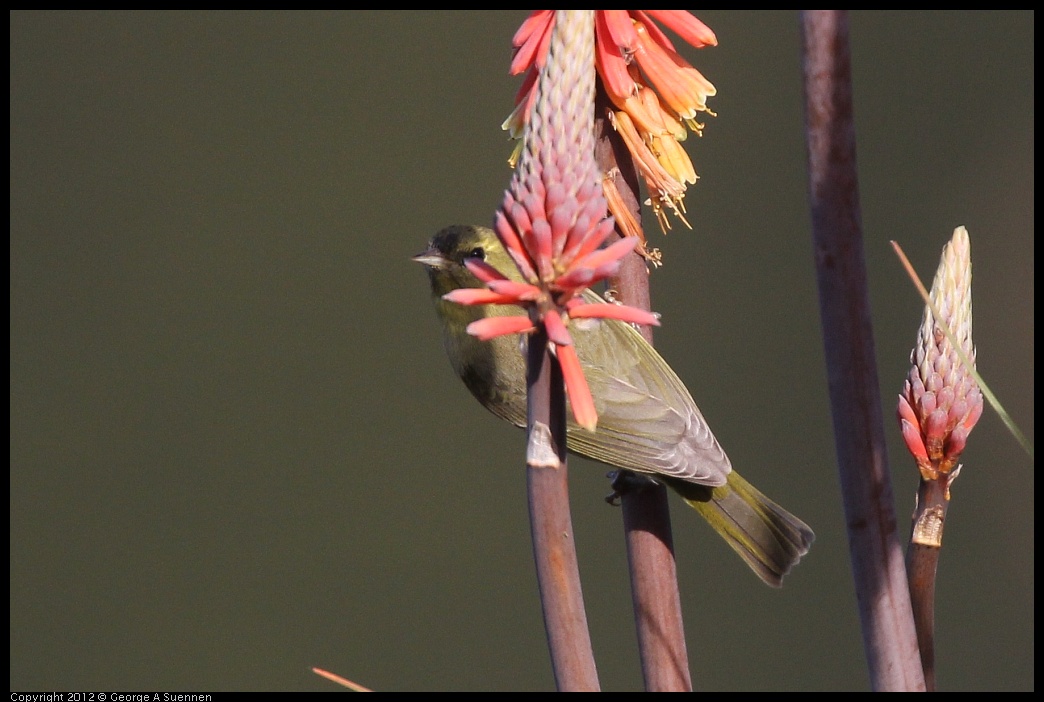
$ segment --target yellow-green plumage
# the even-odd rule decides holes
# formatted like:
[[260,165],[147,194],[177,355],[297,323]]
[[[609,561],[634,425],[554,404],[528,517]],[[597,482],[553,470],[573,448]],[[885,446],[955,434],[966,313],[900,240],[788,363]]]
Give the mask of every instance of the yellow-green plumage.
[[[567,430],[567,447],[575,453],[618,467],[654,476],[683,496],[767,584],[779,587],[782,578],[807,550],[815,537],[807,525],[771,501],[731,469],[731,465],[683,383],[650,344],[629,324],[613,320],[578,320],[569,327],[598,412],[597,431],[585,431],[570,420]],[[522,428],[526,423],[525,361],[516,335],[503,336],[484,343],[466,332],[467,324],[486,316],[523,314],[519,308],[505,305],[465,306],[443,300],[442,296],[454,289],[484,287],[462,264],[469,257],[482,258],[506,275],[517,276],[517,271],[493,231],[479,226],[454,225],[435,234],[427,251],[414,258],[427,266],[437,313],[443,325],[444,341],[452,366],[476,398],[494,414]],[[601,300],[594,292],[587,293],[594,300]]]

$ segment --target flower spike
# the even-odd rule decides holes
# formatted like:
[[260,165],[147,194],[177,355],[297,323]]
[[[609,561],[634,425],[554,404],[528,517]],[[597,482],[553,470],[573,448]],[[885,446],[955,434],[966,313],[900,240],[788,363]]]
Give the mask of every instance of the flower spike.
[[[915,459],[924,480],[935,480],[954,473],[970,432],[980,417],[983,409],[983,396],[974,378],[975,349],[972,338],[971,274],[970,245],[967,229],[959,226],[944,249],[929,297],[942,318],[937,320],[929,306],[925,308],[916,342],[910,356],[912,366],[899,397],[897,412],[905,443]],[[942,329],[942,325],[948,327],[972,367],[965,366],[958,353]]]
[[[597,413],[569,332],[570,318],[608,318],[644,324],[659,324],[656,315],[622,305],[585,303],[580,296],[588,287],[616,273],[621,259],[635,249],[640,240],[632,236],[602,248],[613,229],[594,156],[595,31],[593,14],[571,12],[559,14],[536,12],[526,22],[515,37],[516,56],[531,56],[531,72],[543,66],[534,85],[533,108],[525,124],[519,161],[494,222],[495,232],[516,265],[521,282],[477,259],[467,261],[468,268],[487,288],[455,290],[444,298],[462,304],[512,304],[528,309],[529,316],[492,316],[470,324],[467,331],[482,339],[544,328],[561,369],[576,424],[593,431],[597,424]],[[546,51],[541,49],[545,36],[549,37]]]
[[[595,61],[598,77],[615,108],[608,114],[615,128],[628,130],[622,137],[649,191],[649,201],[664,232],[671,228],[667,213],[674,213],[687,227],[682,200],[688,184],[694,184],[698,178],[689,156],[679,143],[687,138],[687,128],[700,137],[704,125],[695,119],[701,111],[713,116],[706,99],[715,95],[717,90],[702,74],[679,55],[657,21],[696,48],[718,45],[713,31],[686,10],[598,10],[595,15]],[[516,99],[516,108],[502,126],[518,139],[533,110],[536,78],[549,53],[551,29],[557,18],[553,11],[539,10],[532,13],[516,33],[513,43],[515,52],[511,66],[511,74],[527,73]],[[611,180],[603,179],[609,212],[633,234],[624,206],[614,194]],[[658,265],[658,259],[646,250],[643,241],[638,251]],[[508,161],[515,167],[519,152],[517,148]]]

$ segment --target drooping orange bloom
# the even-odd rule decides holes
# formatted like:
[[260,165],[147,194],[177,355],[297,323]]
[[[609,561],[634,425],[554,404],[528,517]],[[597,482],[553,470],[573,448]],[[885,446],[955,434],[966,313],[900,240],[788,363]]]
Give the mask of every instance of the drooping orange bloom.
[[[687,185],[695,183],[698,177],[689,157],[681,145],[690,130],[701,136],[703,125],[695,120],[701,111],[713,115],[705,103],[717,90],[701,73],[682,58],[656,22],[661,23],[696,48],[718,44],[713,31],[685,10],[598,10],[595,23],[595,56],[599,79],[615,108],[609,115],[613,125],[622,136],[647,187],[652,208],[664,232],[670,228],[669,211],[687,225],[683,200]],[[546,60],[555,15],[551,10],[535,10],[512,38],[515,52],[511,67],[511,74],[527,73],[516,99],[516,108],[502,126],[517,138],[521,133],[535,100],[534,80]],[[611,174],[605,174],[604,185],[610,209],[625,234],[644,238],[636,221],[625,215]]]

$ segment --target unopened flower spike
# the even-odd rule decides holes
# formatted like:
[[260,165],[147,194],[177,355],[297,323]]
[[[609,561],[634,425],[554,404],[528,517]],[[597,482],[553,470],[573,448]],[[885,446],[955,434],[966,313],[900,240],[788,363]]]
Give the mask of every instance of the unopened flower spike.
[[[713,116],[705,101],[716,94],[716,88],[680,55],[656,22],[663,24],[696,49],[718,44],[713,31],[686,10],[599,10],[595,12],[595,55],[598,77],[613,106],[607,116],[624,141],[646,185],[649,196],[648,201],[664,233],[670,229],[669,212],[688,226],[683,200],[687,186],[699,179],[690,159],[680,143],[686,139],[689,130],[700,136],[704,125],[695,120],[701,111]],[[550,35],[556,16],[552,10],[534,10],[512,39],[516,51],[511,66],[511,74],[527,73],[516,99],[516,107],[502,126],[515,138],[520,137],[534,105],[536,76],[546,60]],[[633,223],[617,193],[612,176],[603,180],[608,206],[625,235],[640,236],[639,251],[651,260],[640,227]],[[509,161],[514,167],[520,151],[517,147]]]
[[[958,227],[944,249],[931,289],[930,297],[941,318],[937,319],[927,305],[910,359],[912,365],[899,397],[897,412],[904,441],[916,461],[923,480],[947,479],[946,491],[959,469],[958,461],[972,429],[982,414],[983,396],[974,377],[975,349],[972,339],[971,265],[969,236],[965,227]],[[965,366],[942,328],[943,323],[950,330],[972,367]]]
[[574,318],[610,318],[638,324],[659,324],[657,315],[632,307],[606,303],[584,303],[581,295],[588,287],[617,273],[622,258],[635,249],[638,240],[632,236],[603,247],[614,228],[614,220],[606,215],[606,203],[594,154],[595,30],[592,12],[565,12],[552,24],[550,12],[544,23],[532,19],[520,31],[542,43],[549,32],[548,50],[534,53],[534,65],[543,65],[535,84],[532,108],[524,128],[519,162],[494,221],[495,232],[517,266],[521,282],[481,262],[469,259],[465,264],[487,287],[483,289],[457,289],[444,298],[462,304],[510,304],[526,308],[527,316],[490,316],[469,325],[468,332],[482,339],[535,330],[539,324],[546,330],[552,350],[562,368],[568,399],[577,424],[593,432],[598,422],[595,406],[568,328]]

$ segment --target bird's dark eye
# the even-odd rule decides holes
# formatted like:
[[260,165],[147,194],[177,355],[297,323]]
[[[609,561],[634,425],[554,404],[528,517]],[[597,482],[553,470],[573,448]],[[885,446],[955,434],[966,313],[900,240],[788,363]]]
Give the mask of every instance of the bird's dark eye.
[[477,247],[469,251],[468,258],[476,258],[481,260],[485,260],[485,250],[481,247]]

